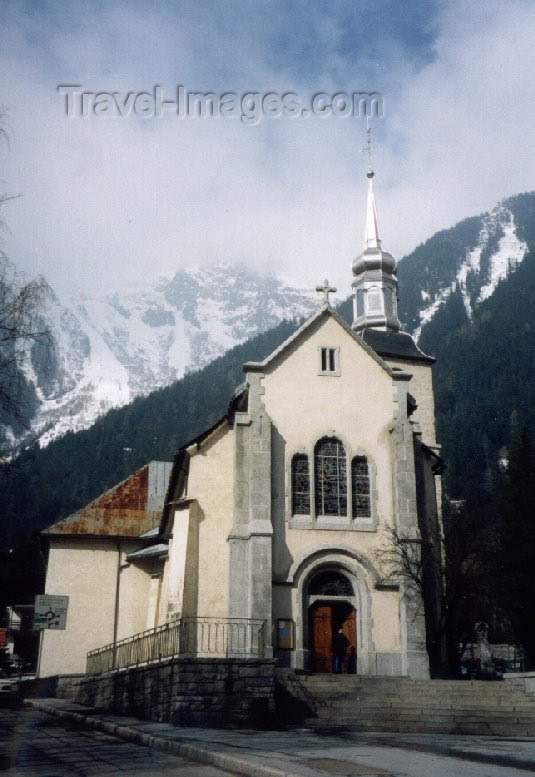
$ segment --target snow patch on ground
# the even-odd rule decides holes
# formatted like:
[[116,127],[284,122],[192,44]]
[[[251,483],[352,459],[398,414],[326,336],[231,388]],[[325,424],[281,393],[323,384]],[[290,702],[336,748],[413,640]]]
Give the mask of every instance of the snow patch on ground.
[[482,287],[478,298],[478,302],[485,300],[493,294],[499,282],[507,277],[508,273],[514,271],[522,261],[527,251],[527,244],[517,238],[513,214],[509,212],[509,219],[506,223],[502,224],[504,234],[499,243],[498,251],[491,257],[490,264],[490,278],[487,284]]
[[514,216],[508,208],[500,205],[490,214],[484,217],[477,245],[467,250],[464,258],[460,259],[454,282],[441,288],[433,297],[425,290],[421,291],[422,300],[428,304],[419,312],[420,322],[412,334],[418,342],[423,327],[430,321],[456,288],[460,289],[468,319],[472,320],[473,310],[471,298],[467,286],[468,275],[476,276],[481,273],[481,256],[491,237],[500,226],[505,234],[499,240],[498,250],[489,258],[489,278],[486,284],[482,287],[476,303],[478,304],[492,295],[499,282],[507,277],[508,273],[514,271],[522,261],[527,251],[527,245],[517,237]]

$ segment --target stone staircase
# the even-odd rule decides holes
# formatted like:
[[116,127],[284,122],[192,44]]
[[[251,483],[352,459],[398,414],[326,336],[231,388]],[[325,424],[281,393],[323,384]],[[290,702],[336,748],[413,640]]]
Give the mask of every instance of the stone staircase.
[[344,728],[359,731],[430,733],[445,733],[506,736],[535,736],[535,693],[527,692],[523,680],[507,680],[499,682],[455,680],[416,680],[409,678],[377,677],[362,677],[351,675],[306,675],[280,671],[277,676],[277,697],[278,713],[286,725],[325,729]]

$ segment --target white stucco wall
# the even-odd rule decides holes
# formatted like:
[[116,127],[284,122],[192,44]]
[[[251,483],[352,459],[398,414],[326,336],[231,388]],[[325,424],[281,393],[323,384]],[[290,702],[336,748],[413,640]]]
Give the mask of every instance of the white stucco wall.
[[229,548],[227,539],[232,527],[233,519],[234,450],[235,432],[229,427],[225,427],[210,444],[205,445],[192,457],[188,482],[188,496],[195,497],[198,505],[198,513],[197,517],[199,554],[198,561],[199,578],[197,596],[197,614],[201,616],[226,617],[228,613],[229,565]]
[[120,640],[147,629],[147,616],[149,604],[149,596],[152,566],[152,562],[147,561],[142,564],[125,564],[125,551],[122,556],[123,563],[120,576],[120,601],[117,639]]
[[199,447],[193,446],[187,451],[191,456],[186,497],[191,501],[186,507],[175,510],[168,562],[164,573],[165,607],[168,617],[191,616],[228,617],[229,559],[228,536],[232,527],[233,511],[234,457],[234,431],[225,424]]
[[[76,673],[85,671],[87,652],[113,642],[118,555],[117,543],[113,540],[88,538],[51,538],[47,572],[45,594],[69,595],[69,605],[66,630],[46,630],[43,635],[39,675],[43,677],[64,673]],[[121,570],[119,610],[118,639],[145,629],[148,587],[150,575],[132,565]],[[127,540],[121,540],[121,559],[124,563],[126,553],[138,548],[140,544]]]

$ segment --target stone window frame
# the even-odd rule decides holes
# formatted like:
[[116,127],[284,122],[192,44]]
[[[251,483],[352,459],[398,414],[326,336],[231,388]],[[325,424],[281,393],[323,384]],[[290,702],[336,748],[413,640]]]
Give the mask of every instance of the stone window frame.
[[[338,377],[341,375],[340,360],[340,346],[327,345],[318,345],[317,349],[318,355],[318,365],[317,374],[320,376],[325,376]],[[325,351],[334,353],[334,369],[323,369],[323,352]]]
[[[378,525],[378,515],[377,468],[374,460],[369,451],[360,445],[352,447],[346,437],[335,430],[326,430],[324,434],[319,434],[305,445],[300,446],[289,452],[285,462],[286,490],[285,511],[288,528],[304,529],[357,531],[370,532],[376,532]],[[346,454],[346,471],[348,475],[347,516],[317,516],[315,506],[315,478],[314,455],[315,446],[322,438],[336,437],[343,444]],[[355,456],[365,456],[367,460],[370,485],[370,495],[371,515],[368,517],[352,518],[352,498],[351,465]],[[295,455],[307,455],[309,464],[310,502],[310,514],[292,514],[292,463]]]

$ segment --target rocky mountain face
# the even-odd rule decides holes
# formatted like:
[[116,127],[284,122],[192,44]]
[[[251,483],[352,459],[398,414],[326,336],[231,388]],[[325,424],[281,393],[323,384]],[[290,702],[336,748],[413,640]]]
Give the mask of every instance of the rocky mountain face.
[[522,433],[535,440],[535,217],[535,192],[504,199],[491,213],[465,220],[452,228],[436,234],[402,261],[399,268],[401,310],[408,329],[418,337],[420,348],[436,357],[433,374],[437,415],[437,433],[447,465],[445,476],[446,493],[452,498],[466,501],[472,515],[488,516],[496,506],[511,450]]
[[450,229],[439,232],[405,258],[399,266],[400,300],[400,317],[408,330],[419,340],[424,328],[457,292],[461,295],[467,321],[471,321],[475,310],[480,304],[492,296],[498,284],[516,270],[528,252],[526,215],[526,207],[532,210],[532,218],[535,219],[535,194],[527,194],[501,201],[491,212],[467,219]]
[[172,278],[158,281],[152,286],[101,298],[81,297],[64,300],[50,293],[40,314],[41,326],[50,331],[52,344],[48,353],[40,346],[24,349],[18,355],[27,415],[31,429],[25,429],[13,418],[0,431],[0,444],[6,452],[38,439],[41,447],[66,432],[87,429],[100,416],[112,408],[128,404],[135,398],[167,385],[191,371],[200,369],[230,348],[276,325],[282,320],[309,315],[318,305],[317,295],[289,287],[276,278],[257,275],[245,268],[224,265],[213,268],[181,270]]

